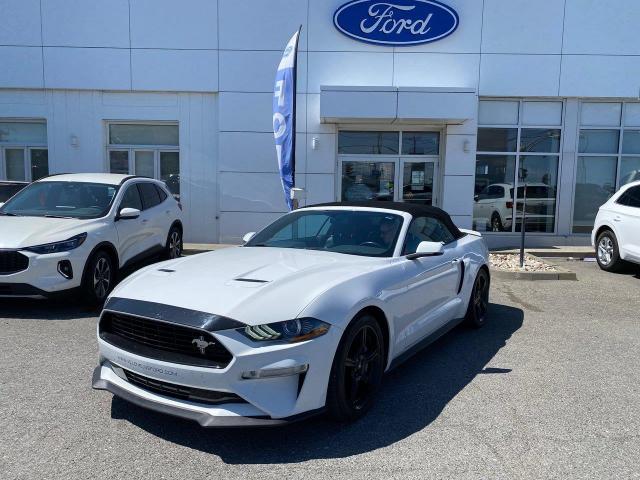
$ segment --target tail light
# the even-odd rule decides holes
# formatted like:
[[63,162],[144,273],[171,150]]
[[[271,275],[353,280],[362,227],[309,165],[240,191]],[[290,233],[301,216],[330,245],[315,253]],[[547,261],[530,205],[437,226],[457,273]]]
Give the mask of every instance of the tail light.
[[512,209],[513,207],[513,201],[507,201],[506,204],[506,208],[508,209]]

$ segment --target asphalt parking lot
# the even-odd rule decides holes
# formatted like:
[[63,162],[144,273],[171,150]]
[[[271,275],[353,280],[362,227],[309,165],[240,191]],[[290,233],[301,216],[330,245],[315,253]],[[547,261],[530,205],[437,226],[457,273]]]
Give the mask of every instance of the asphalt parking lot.
[[90,388],[91,374],[97,360],[95,333],[97,313],[73,306],[67,301],[0,301],[0,478],[7,479],[245,478],[387,478],[640,478],[640,273],[606,274],[593,263],[570,263],[580,281],[531,282],[495,280],[492,287],[490,323],[479,332],[458,328],[387,376],[379,402],[366,418],[352,425],[338,425],[319,418],[285,428],[253,430],[205,430],[191,423],[147,411]]

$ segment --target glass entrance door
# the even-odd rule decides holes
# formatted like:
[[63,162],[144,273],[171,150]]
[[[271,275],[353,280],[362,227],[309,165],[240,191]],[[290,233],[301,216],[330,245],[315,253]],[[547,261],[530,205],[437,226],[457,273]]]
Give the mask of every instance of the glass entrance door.
[[402,187],[399,192],[400,200],[404,202],[425,205],[435,205],[437,192],[436,177],[437,162],[435,159],[429,160],[403,159],[401,161]]
[[344,158],[341,163],[342,178],[341,187],[341,197],[343,201],[356,202],[372,200],[381,201],[395,201],[396,169],[396,158],[383,159],[377,157],[375,161],[360,160],[360,159]]

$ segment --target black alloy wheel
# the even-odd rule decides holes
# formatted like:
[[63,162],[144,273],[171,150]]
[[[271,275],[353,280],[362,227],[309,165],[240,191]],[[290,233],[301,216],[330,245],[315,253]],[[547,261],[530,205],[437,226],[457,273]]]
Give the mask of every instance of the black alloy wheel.
[[385,349],[382,331],[376,319],[369,315],[365,315],[355,320],[345,333],[336,353],[331,373],[330,383],[327,398],[327,405],[331,416],[338,421],[354,421],[366,413],[372,405],[381,384],[385,365]]
[[486,322],[489,304],[489,298],[490,280],[489,275],[485,269],[481,269],[478,273],[474,284],[465,318],[466,318],[467,324],[475,328],[483,327]]
[[92,304],[103,304],[113,287],[115,282],[115,271],[112,259],[105,251],[99,251],[90,258],[82,282],[82,287],[88,300]]

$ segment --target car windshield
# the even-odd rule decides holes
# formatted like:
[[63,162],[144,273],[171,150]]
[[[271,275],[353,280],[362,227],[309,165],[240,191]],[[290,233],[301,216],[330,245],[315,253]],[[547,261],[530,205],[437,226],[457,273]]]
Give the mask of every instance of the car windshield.
[[22,190],[7,202],[0,210],[0,215],[11,216],[55,217],[85,219],[98,218],[106,215],[118,189],[116,185],[81,182],[46,181],[34,183]]
[[245,246],[250,247],[271,247],[318,250],[355,255],[377,257],[389,257],[393,254],[403,220],[402,216],[383,212],[339,210],[307,210],[303,209],[282,217],[254,236]]

